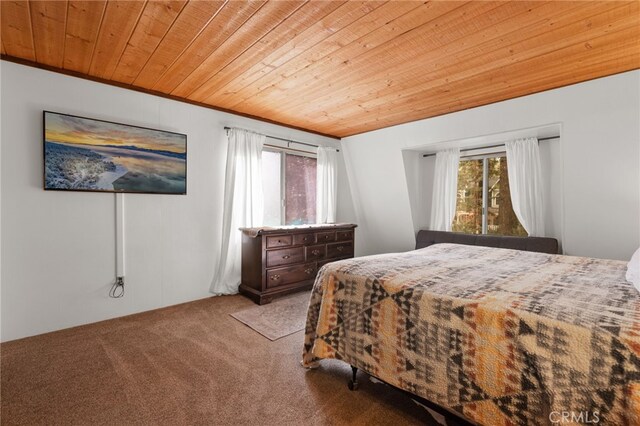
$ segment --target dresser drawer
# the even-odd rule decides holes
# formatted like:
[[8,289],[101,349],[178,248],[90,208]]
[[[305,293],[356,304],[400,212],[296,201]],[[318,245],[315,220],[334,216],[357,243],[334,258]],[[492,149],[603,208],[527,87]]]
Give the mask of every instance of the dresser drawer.
[[315,279],[317,271],[316,263],[308,263],[306,264],[298,265],[287,267],[267,270],[266,287],[270,288],[287,285],[306,280]]
[[337,241],[346,241],[353,240],[353,234],[354,234],[352,230],[348,230],[344,231],[337,231]]
[[293,244],[296,245],[305,245],[314,244],[316,241],[315,236],[312,232],[307,234],[297,234],[293,235]]
[[353,255],[353,241],[337,243],[327,244],[327,258],[341,257]]
[[323,245],[319,245],[309,246],[305,247],[305,257],[306,261],[323,259],[326,254],[326,247],[323,243]]
[[269,268],[277,266],[303,262],[304,260],[304,247],[296,247],[298,248],[293,248],[274,250],[268,250],[266,256],[267,260],[266,265]]
[[336,233],[335,231],[332,231],[328,232],[319,232],[315,234],[316,236],[316,241],[319,243],[323,243],[336,241]]
[[292,239],[293,241],[292,235],[283,235],[279,236],[270,236],[266,237],[266,248],[272,248],[283,247],[292,245]]

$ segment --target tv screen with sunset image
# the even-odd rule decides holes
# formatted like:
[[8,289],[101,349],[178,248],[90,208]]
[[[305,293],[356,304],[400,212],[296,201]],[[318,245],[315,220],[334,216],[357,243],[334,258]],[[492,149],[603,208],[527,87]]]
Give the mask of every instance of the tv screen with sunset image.
[[186,159],[187,137],[183,134],[128,125],[70,115],[44,111],[44,189],[49,190],[62,190],[137,193],[186,194]]

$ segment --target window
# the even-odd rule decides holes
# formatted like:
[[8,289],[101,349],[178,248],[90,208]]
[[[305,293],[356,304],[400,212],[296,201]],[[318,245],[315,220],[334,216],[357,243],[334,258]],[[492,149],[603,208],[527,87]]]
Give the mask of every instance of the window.
[[283,225],[295,225],[315,223],[316,219],[316,177],[317,159],[311,156],[292,154],[288,152],[264,149],[262,154],[264,203],[264,225],[270,226]]
[[453,231],[474,234],[511,235],[520,236],[526,236],[527,234],[514,213],[511,201],[507,169],[507,160],[505,156],[498,156],[494,155],[460,161],[458,176],[457,198],[456,213],[452,227]]

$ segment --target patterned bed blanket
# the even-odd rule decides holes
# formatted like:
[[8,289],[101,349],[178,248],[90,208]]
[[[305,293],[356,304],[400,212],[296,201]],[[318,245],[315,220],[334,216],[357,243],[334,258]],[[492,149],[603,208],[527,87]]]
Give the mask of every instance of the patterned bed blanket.
[[303,365],[311,367],[324,358],[340,359],[393,385],[434,402],[480,424],[489,425],[585,424],[640,425],[640,294],[625,279],[625,262],[452,244],[439,244],[407,253],[370,256],[331,263],[321,269],[312,292],[306,324]]

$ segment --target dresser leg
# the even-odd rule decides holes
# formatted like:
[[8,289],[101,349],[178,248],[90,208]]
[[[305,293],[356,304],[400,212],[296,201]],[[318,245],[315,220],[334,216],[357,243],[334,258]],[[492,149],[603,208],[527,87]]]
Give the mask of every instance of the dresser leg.
[[352,372],[352,377],[350,381],[348,383],[348,388],[352,391],[354,391],[358,389],[357,375],[358,368],[353,366],[351,366]]
[[260,296],[258,304],[261,305],[263,305],[271,303],[273,301],[273,297],[271,296],[263,297],[265,296]]

